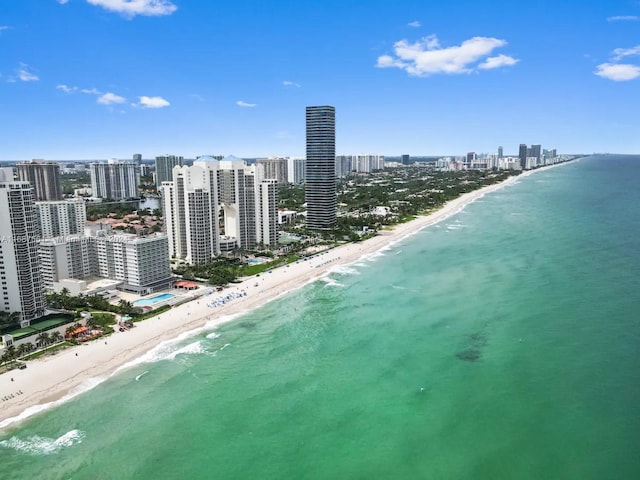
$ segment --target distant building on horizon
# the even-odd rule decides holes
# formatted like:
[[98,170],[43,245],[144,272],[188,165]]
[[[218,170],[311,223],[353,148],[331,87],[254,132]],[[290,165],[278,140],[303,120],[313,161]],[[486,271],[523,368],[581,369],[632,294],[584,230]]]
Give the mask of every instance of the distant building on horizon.
[[288,183],[288,159],[281,157],[272,157],[268,158],[258,158],[255,163],[256,167],[256,178],[258,182],[268,179],[273,179],[277,180],[278,184],[285,185]]
[[292,157],[288,159],[288,182],[297,185],[305,183],[306,173],[306,158],[300,158]]
[[520,144],[519,146],[519,150],[518,157],[520,161],[521,168],[524,169],[526,168],[527,160],[528,149],[527,144]]
[[132,157],[134,163],[138,165],[140,165],[140,164],[142,160],[142,155],[138,153],[134,153]]
[[335,138],[335,108],[331,106],[307,106],[306,111],[306,171],[305,198],[307,205],[307,228],[320,230],[333,229],[336,224],[336,203]]
[[123,162],[116,160],[109,160],[108,162],[94,163],[90,163],[91,188],[93,197],[98,198],[116,200],[121,200],[139,197],[138,188],[140,181],[140,167],[131,162]]
[[163,182],[173,180],[172,173],[174,166],[184,166],[184,157],[175,155],[166,155],[162,156],[156,156],[155,161],[155,175],[156,185],[159,190]]
[[503,146],[499,146],[498,149],[497,157],[498,159],[502,159],[504,155],[503,154]]
[[60,166],[58,163],[41,160],[33,160],[30,162],[17,163],[16,167],[19,181],[27,181],[34,187],[34,201],[50,201],[61,200],[63,196],[60,178]]
[[402,154],[401,157],[401,163],[404,165],[408,165],[410,162],[410,155],[408,154]]

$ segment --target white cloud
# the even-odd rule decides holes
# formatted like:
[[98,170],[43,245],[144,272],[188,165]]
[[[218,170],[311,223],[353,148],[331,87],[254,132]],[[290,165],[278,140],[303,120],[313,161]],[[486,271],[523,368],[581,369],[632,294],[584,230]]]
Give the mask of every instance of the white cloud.
[[258,105],[256,104],[248,103],[241,100],[238,100],[235,104],[241,107],[255,107]]
[[626,81],[635,79],[640,77],[640,66],[629,64],[620,64],[604,63],[597,66],[594,74],[614,81]]
[[620,21],[636,21],[640,20],[639,16],[632,15],[628,15],[626,16],[612,16],[607,18],[608,23],[609,22]]
[[298,83],[286,80],[281,83],[285,86],[288,86],[301,87]]
[[56,89],[61,90],[64,92],[69,94],[72,93],[76,92],[78,89],[78,87],[74,86],[71,87],[64,84],[61,84],[56,86]]
[[409,23],[408,22],[408,26],[416,28],[421,27],[421,22],[416,20],[417,21],[413,21]]
[[140,96],[138,106],[145,108],[162,108],[170,106],[170,103],[165,99],[159,96],[152,97],[146,96]]
[[29,69],[28,65],[21,63],[21,67],[18,71],[18,78],[22,81],[26,82],[35,81],[39,80],[39,77],[29,71]]
[[[436,35],[431,35],[421,39],[414,43],[410,43],[406,40],[400,40],[394,44],[394,50],[395,56],[383,55],[378,58],[377,67],[382,68],[394,67],[403,69],[412,76],[426,76],[434,74],[457,74],[470,73],[481,66],[475,63],[489,55],[497,48],[507,45],[505,40],[489,37],[474,37],[461,43],[460,45],[442,48]],[[503,55],[486,59],[481,68],[485,69],[511,65],[515,64],[519,60]]]
[[88,94],[100,95],[103,93],[94,88],[90,88],[92,89],[80,89],[81,93]]
[[623,57],[635,55],[640,55],[640,45],[630,48],[627,49],[623,48],[617,48],[613,50],[614,57],[614,60],[619,60],[623,58]]
[[501,54],[494,57],[488,57],[485,61],[478,65],[478,68],[483,69],[492,69],[501,67],[506,66],[511,66],[516,64],[519,60],[507,55]]
[[0,25],[0,31],[2,31],[12,28],[6,25]]
[[177,6],[169,0],[85,0],[90,4],[101,7],[107,10],[122,14],[127,17],[131,18],[137,15],[150,16],[155,16],[170,15],[177,10]]
[[56,1],[60,4],[65,4],[70,0],[58,0]]
[[118,104],[123,103],[127,100],[125,98],[110,92],[106,92],[97,99],[97,103],[105,105]]

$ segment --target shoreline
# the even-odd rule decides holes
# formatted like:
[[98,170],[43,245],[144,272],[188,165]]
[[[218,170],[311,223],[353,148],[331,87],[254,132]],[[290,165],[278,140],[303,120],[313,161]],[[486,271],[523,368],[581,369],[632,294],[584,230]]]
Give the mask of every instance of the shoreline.
[[114,375],[146,361],[162,348],[219,326],[307,285],[331,273],[334,267],[348,265],[386,249],[411,236],[462,211],[469,204],[489,193],[516,183],[519,179],[538,172],[573,162],[566,162],[524,172],[495,184],[466,193],[442,206],[439,210],[405,223],[394,225],[392,229],[379,231],[377,236],[361,242],[342,245],[303,261],[276,268],[272,272],[244,279],[241,283],[228,287],[226,291],[243,291],[247,293],[221,306],[212,308],[207,305],[215,295],[201,297],[173,308],[155,317],[136,323],[136,327],[126,332],[116,332],[105,338],[64,350],[56,355],[30,361],[27,369],[0,375],[0,398],[12,394],[14,398],[1,402],[0,431],[13,427],[32,416],[61,404],[93,388]]

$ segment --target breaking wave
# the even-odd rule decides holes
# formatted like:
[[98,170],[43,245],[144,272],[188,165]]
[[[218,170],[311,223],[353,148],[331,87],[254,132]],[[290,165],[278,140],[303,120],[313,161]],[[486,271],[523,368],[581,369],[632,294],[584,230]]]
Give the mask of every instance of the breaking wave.
[[0,441],[0,447],[14,450],[31,455],[48,455],[56,453],[62,449],[81,443],[85,435],[81,430],[74,429],[55,439],[37,436],[32,436],[25,439],[21,439],[16,437],[12,437],[7,440]]

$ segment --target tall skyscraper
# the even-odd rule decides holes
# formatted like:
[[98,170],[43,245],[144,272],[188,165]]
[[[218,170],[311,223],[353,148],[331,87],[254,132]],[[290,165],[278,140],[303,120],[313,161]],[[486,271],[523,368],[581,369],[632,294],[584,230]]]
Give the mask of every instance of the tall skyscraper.
[[271,179],[266,179],[256,184],[256,243],[261,243],[266,246],[277,247],[278,239],[277,212],[278,190],[278,181]]
[[142,159],[142,155],[138,153],[134,154],[133,154],[132,158],[134,163],[138,165],[140,165]]
[[32,160],[31,162],[17,163],[18,180],[29,182],[34,189],[34,201],[46,201],[61,200],[63,197],[60,176],[60,165],[54,162],[48,162],[41,160]]
[[331,106],[308,106],[306,110],[306,171],[305,198],[307,205],[307,228],[321,230],[334,228],[336,223],[336,183],[335,160],[335,108]]
[[503,147],[501,146],[498,147],[498,152],[497,157],[498,159],[502,159],[503,157]]
[[521,168],[524,169],[526,168],[527,160],[528,149],[526,144],[520,144],[519,147],[519,155],[518,155],[520,162]]
[[91,184],[93,197],[105,199],[120,200],[139,197],[138,188],[140,181],[140,167],[131,162],[122,162],[115,160],[110,160],[106,163],[91,163],[90,168]]
[[539,145],[531,145],[531,157],[535,157],[536,159],[536,164],[541,166],[542,160],[541,145],[537,144]]
[[29,182],[6,181],[0,178],[0,240],[0,280],[1,286],[0,295],[1,309],[6,312],[20,312],[22,325],[27,325],[33,320],[43,315],[45,310],[45,302],[42,277],[38,252],[38,228],[34,202],[34,190]]
[[184,162],[183,156],[169,155],[165,155],[163,156],[157,156],[155,160],[156,182],[158,189],[159,189],[164,181],[173,181],[172,173],[174,166],[183,166]]

